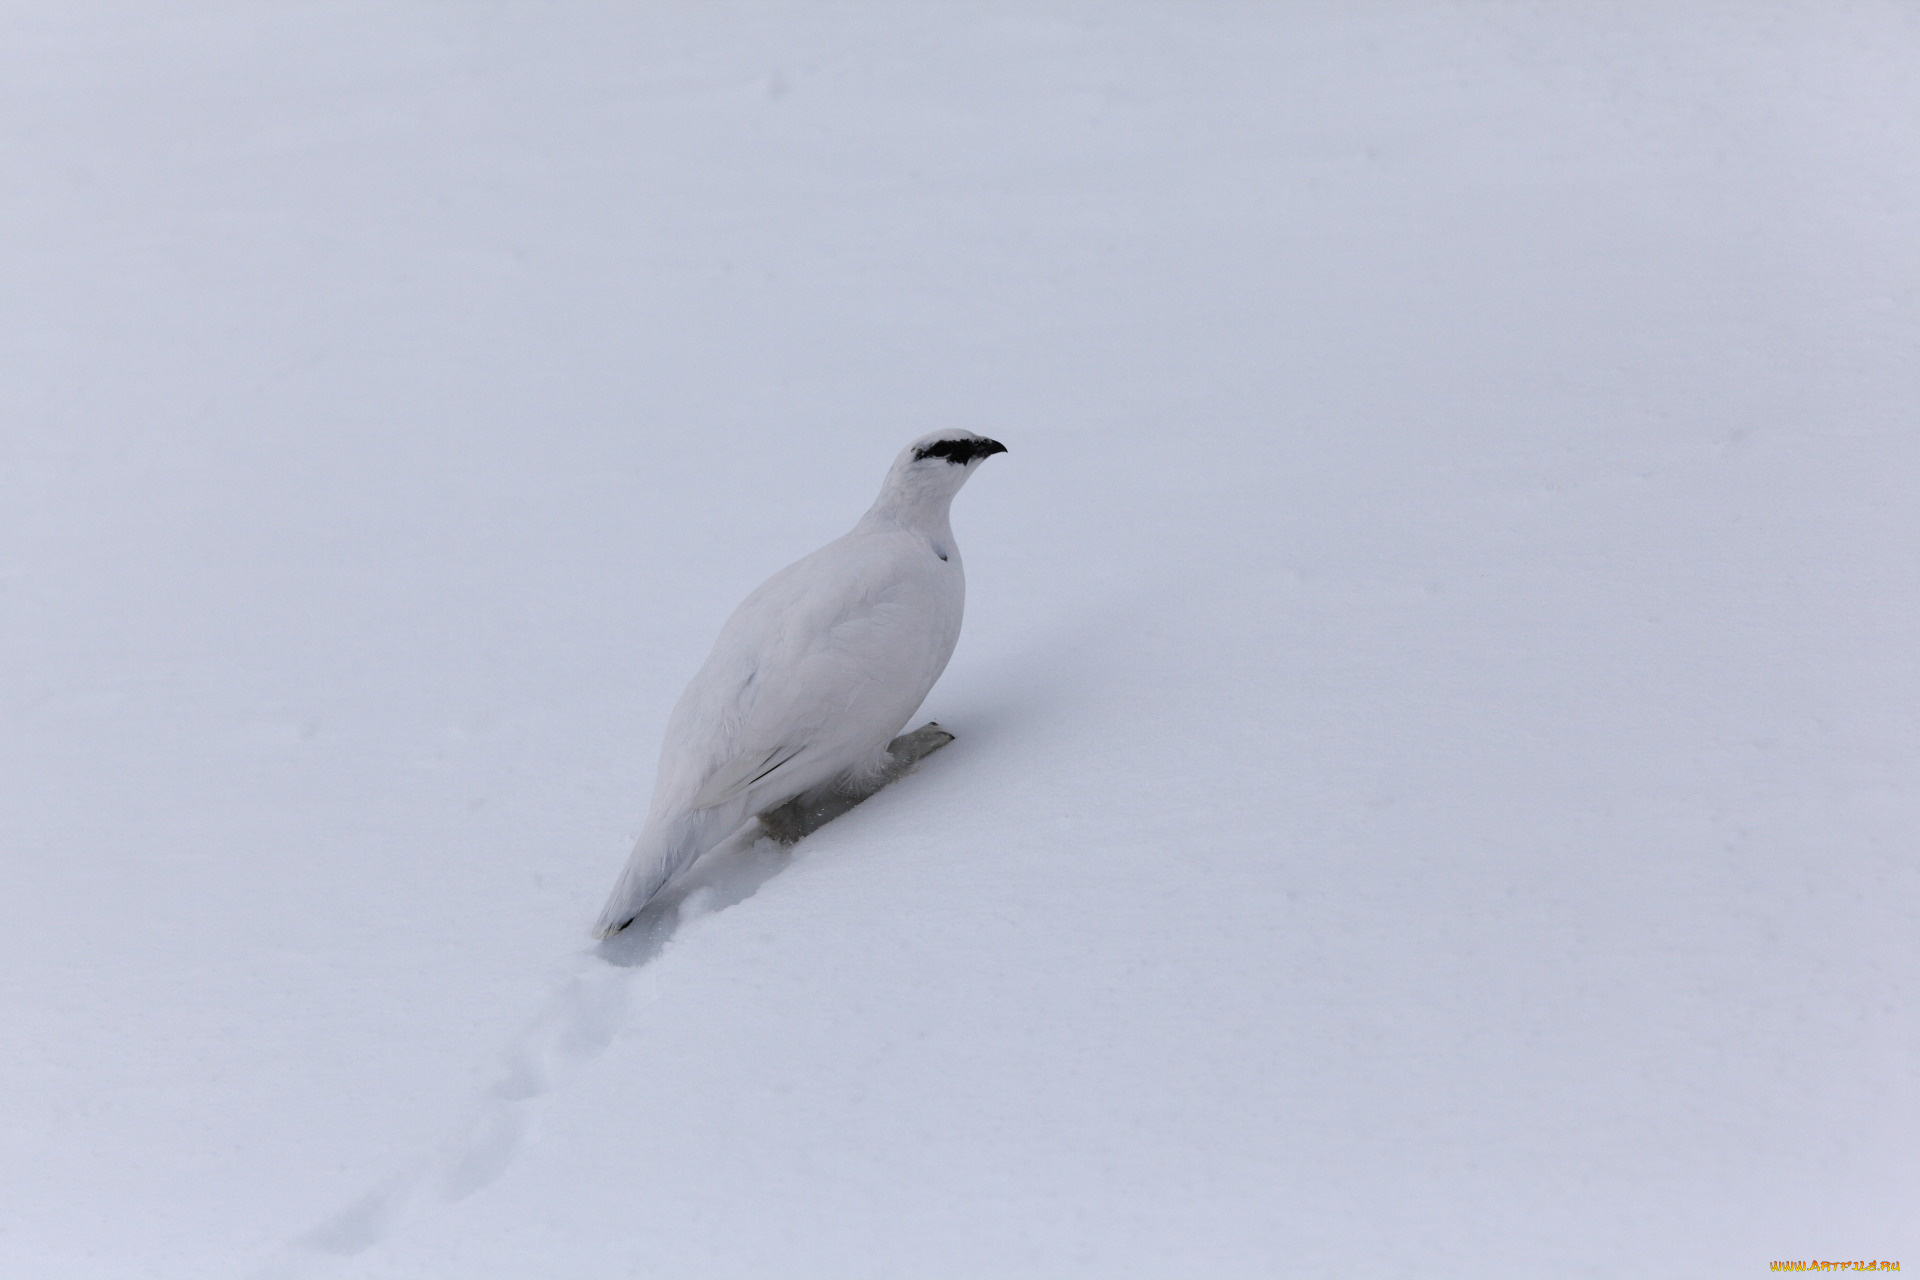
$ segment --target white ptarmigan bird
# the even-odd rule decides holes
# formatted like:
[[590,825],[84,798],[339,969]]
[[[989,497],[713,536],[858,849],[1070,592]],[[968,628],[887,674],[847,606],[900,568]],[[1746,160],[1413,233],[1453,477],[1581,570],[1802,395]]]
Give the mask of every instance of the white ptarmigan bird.
[[723,846],[735,847],[775,828],[775,810],[796,811],[821,800],[869,793],[906,766],[888,747],[944,670],[957,642],[963,614],[964,578],[949,519],[950,502],[983,458],[1007,451],[996,440],[947,430],[916,439],[895,461],[873,506],[850,532],[779,572],[749,595],[725,624],[711,653],[670,714],[647,822],[593,932],[603,939],[627,927],[651,899],[704,854]]

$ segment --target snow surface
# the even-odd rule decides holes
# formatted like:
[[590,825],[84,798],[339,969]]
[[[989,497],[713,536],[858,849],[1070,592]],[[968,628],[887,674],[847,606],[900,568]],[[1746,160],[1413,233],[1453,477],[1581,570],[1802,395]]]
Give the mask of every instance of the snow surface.
[[[404,4],[20,3],[0,7],[0,715],[0,1276],[51,1279],[702,1277],[1754,1276],[1774,1258],[1920,1259],[1920,868],[1920,542],[1920,16],[1907,4]],[[915,774],[794,850],[713,870],[672,929],[599,956],[583,936],[637,829],[664,715],[731,606],[766,574],[850,526],[905,439],[955,425],[1007,441],[955,506],[973,592],[959,655],[924,710],[960,736]]]

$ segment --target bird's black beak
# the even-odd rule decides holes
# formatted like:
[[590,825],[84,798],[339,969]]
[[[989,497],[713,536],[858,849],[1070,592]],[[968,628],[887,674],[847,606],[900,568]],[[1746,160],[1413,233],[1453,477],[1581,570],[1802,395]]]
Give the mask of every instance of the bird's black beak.
[[975,456],[981,458],[1008,451],[1006,446],[997,441],[989,439],[982,439],[975,449]]

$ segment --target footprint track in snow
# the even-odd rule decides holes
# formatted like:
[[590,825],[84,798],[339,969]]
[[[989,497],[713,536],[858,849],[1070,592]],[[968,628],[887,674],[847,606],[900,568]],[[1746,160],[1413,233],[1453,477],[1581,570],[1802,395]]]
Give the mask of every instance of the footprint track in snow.
[[[861,798],[809,812],[782,844],[766,838],[745,849],[709,855],[678,884],[650,903],[625,931],[572,958],[525,1030],[504,1050],[500,1075],[481,1095],[465,1122],[442,1143],[281,1248],[250,1280],[302,1280],[336,1274],[422,1213],[463,1200],[500,1178],[533,1137],[538,1106],[572,1073],[604,1052],[626,1025],[639,973],[662,953],[682,926],[745,901],[789,864],[791,844],[865,800]],[[913,745],[913,765],[954,738],[931,723],[889,745]]]
[[642,971],[686,924],[744,901],[789,863],[788,851],[768,840],[701,868],[643,912],[627,930],[573,957],[524,1031],[502,1052],[500,1073],[481,1094],[464,1122],[446,1139],[314,1227],[281,1246],[265,1264],[251,1273],[251,1280],[313,1280],[350,1271],[353,1260],[427,1212],[461,1201],[499,1179],[533,1138],[539,1105],[572,1074],[602,1054],[625,1027]]

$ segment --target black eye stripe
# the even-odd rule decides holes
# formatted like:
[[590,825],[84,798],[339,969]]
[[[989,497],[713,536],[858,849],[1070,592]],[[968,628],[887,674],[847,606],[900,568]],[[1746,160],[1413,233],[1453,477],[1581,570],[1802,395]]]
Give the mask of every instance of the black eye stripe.
[[916,449],[913,455],[916,461],[939,456],[956,465],[964,465],[975,459],[1007,451],[1005,446],[996,441],[980,438],[943,440]]

